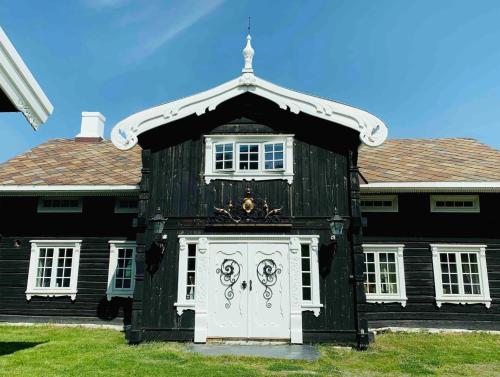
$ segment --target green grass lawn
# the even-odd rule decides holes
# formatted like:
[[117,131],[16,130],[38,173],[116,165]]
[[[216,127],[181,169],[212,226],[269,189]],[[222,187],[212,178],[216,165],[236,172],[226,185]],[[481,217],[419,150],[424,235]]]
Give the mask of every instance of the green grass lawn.
[[477,334],[385,334],[377,336],[376,342],[368,351],[362,352],[345,349],[339,349],[329,345],[320,345],[321,357],[317,362],[295,361],[231,356],[208,357],[185,352],[183,343],[153,343],[130,346],[126,344],[123,333],[111,330],[76,328],[65,328],[49,326],[21,327],[0,325],[0,376],[44,376],[121,376],[204,376],[399,376],[428,375],[451,376],[500,376],[500,335]]

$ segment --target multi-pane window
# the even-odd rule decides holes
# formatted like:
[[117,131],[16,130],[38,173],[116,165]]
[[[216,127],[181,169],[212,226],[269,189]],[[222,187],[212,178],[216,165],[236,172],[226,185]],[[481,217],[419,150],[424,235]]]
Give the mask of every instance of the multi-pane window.
[[107,296],[110,301],[112,297],[132,297],[133,295],[135,272],[135,243],[124,241],[110,241],[110,257],[108,277],[108,281]]
[[133,252],[133,248],[118,248],[118,254],[117,265],[114,282],[114,289],[126,289],[131,288],[132,284],[132,274]]
[[259,156],[260,144],[238,144],[239,154],[239,170],[259,170]]
[[30,242],[32,245],[28,281],[26,295],[29,300],[33,295],[48,296],[59,296],[68,295],[75,299],[76,297],[76,291],[80,250],[80,241],[56,241],[34,240]]
[[70,286],[72,259],[73,248],[40,248],[39,251],[36,280],[35,287],[59,288],[68,287]]
[[404,278],[403,253],[403,245],[363,245],[365,262],[364,279],[364,286],[367,299],[368,302],[399,302],[404,306],[406,302],[406,294]]
[[311,301],[312,293],[312,281],[311,277],[312,273],[311,268],[311,261],[310,248],[309,244],[301,244],[301,256],[302,278],[302,301]]
[[362,212],[398,212],[398,199],[397,195],[362,195],[361,197],[360,204]]
[[82,202],[81,198],[75,198],[69,197],[65,198],[49,197],[44,198],[39,198],[38,205],[38,212],[82,212]]
[[431,212],[455,212],[476,213],[480,212],[480,204],[478,195],[431,195],[430,199],[431,205]]
[[284,168],[284,143],[268,143],[264,145],[264,168],[267,170],[275,170]]
[[215,170],[233,170],[234,160],[234,143],[222,143],[215,145]]
[[488,280],[484,245],[431,245],[433,254],[433,260],[436,295],[436,300],[439,307],[443,302],[455,303],[485,303],[488,307],[491,301],[489,293]]
[[138,210],[138,199],[136,198],[130,197],[132,198],[123,197],[125,198],[117,198],[115,202],[115,212],[118,213],[136,213]]
[[224,134],[220,135],[205,135],[206,144],[205,153],[205,173],[204,177],[207,184],[213,179],[236,180],[266,180],[283,179],[292,184],[293,178],[293,135],[273,134]]
[[195,300],[195,287],[196,283],[195,279],[196,273],[196,244],[189,244],[188,247],[187,263],[186,284],[186,300]]

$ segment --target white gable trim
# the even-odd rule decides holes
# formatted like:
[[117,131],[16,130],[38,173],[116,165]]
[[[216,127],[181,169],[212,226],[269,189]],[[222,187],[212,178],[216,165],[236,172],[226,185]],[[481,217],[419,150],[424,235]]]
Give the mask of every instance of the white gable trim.
[[128,150],[137,144],[139,135],[149,130],[194,114],[200,115],[213,110],[220,104],[243,93],[249,92],[275,102],[283,110],[289,110],[296,114],[302,112],[310,115],[346,126],[359,132],[361,141],[370,146],[376,146],[382,144],[387,137],[388,131],[384,123],[373,115],[367,112],[344,104],[301,93],[273,84],[247,72],[232,80],[209,90],[184,98],[141,111],[130,116],[117,123],[111,133],[111,140],[116,147],[123,150]]
[[49,115],[53,112],[53,106],[27,67],[11,42],[0,26],[0,87],[16,108],[23,113],[26,118],[34,129],[47,120]]

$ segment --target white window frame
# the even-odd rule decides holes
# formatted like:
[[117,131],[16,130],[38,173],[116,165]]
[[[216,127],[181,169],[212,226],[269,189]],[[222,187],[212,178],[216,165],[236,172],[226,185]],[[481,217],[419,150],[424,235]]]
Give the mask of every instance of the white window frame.
[[122,200],[126,200],[137,199],[138,202],[138,198],[130,197],[118,197],[116,198],[115,199],[115,207],[114,212],[117,213],[138,213],[138,207],[136,208],[124,208],[120,206],[120,201]]
[[[398,293],[394,294],[370,293],[365,293],[367,303],[400,303],[402,307],[406,306],[407,299],[405,281],[404,258],[403,253],[405,244],[362,244],[364,257],[366,253],[374,253],[376,257],[375,260],[375,271],[377,291],[380,291],[380,265],[378,257],[379,253],[395,253],[396,272],[397,278],[396,278]],[[366,257],[365,256],[364,262],[365,264]]]
[[[198,249],[199,239],[191,239],[187,240],[183,237],[179,239],[179,264],[178,277],[177,298],[177,302],[173,304],[177,308],[177,312],[180,317],[184,310],[194,310],[195,306],[195,299],[186,299],[186,292],[187,286],[186,282],[188,257],[188,245],[192,244],[196,245],[196,266],[198,263]],[[195,271],[195,280],[197,277]],[[196,287],[195,289],[195,298],[196,296]],[[199,238],[204,237],[200,235]],[[196,280],[195,282],[195,288],[196,286]]]
[[[489,309],[491,305],[491,301],[489,286],[486,259],[486,245],[458,244],[431,244],[433,264],[434,280],[436,299],[436,306],[441,307],[443,303],[462,304],[483,304]],[[457,258],[457,267],[459,294],[444,294],[442,284],[440,253],[454,253],[458,254],[465,253],[477,253],[478,269],[479,272],[481,295],[464,294],[463,274],[462,273],[461,258]]]
[[[136,252],[136,244],[135,242],[120,240],[109,241],[110,249],[110,253],[108,273],[107,291],[106,292],[107,300],[110,301],[114,297],[132,298],[133,296],[135,285],[135,272],[136,264],[135,260]],[[118,264],[119,249],[126,249],[133,249],[132,258],[131,284],[130,288],[115,288],[115,283],[116,271]]]
[[[480,202],[479,195],[430,195],[430,208],[431,212],[436,213],[480,213]],[[470,201],[468,200],[473,200],[473,207],[436,207],[436,202],[441,201],[466,201],[464,200]]]
[[[219,179],[230,180],[269,180],[280,179],[287,180],[290,185],[293,181],[293,145],[294,135],[288,134],[226,134],[224,135],[205,135],[205,181],[207,185],[213,180]],[[259,167],[257,170],[240,170],[239,167],[240,160],[239,151],[239,144],[259,144],[259,159],[258,163]],[[283,143],[283,153],[284,165],[283,169],[265,169],[265,144]],[[215,144],[228,144],[233,142],[233,169],[219,170],[215,169]]]
[[361,212],[398,212],[398,195],[361,195],[360,199],[360,203],[364,200],[392,201],[392,205],[388,207],[381,206],[365,207],[361,206]]
[[[236,159],[237,161],[236,154],[236,143],[233,141],[221,141],[213,144],[213,148],[214,152],[213,159],[212,163],[213,163],[212,169],[216,172],[232,172],[236,170]],[[232,168],[224,169],[216,169],[216,160],[215,156],[216,152],[216,146],[219,145],[226,145],[231,143],[232,147],[232,151],[233,155],[231,162],[232,160]],[[223,166],[225,161],[230,161],[228,160],[223,159]],[[224,150],[223,153],[225,153]]]
[[[32,296],[53,297],[70,296],[73,302],[76,298],[81,244],[82,240],[31,240],[31,249],[29,271],[27,284],[27,288],[25,292],[27,300],[31,300]],[[36,283],[38,262],[40,252],[40,248],[54,248],[51,279],[51,286],[57,275],[57,267],[54,262],[58,259],[59,248],[73,248],[70,281],[70,287],[36,287]]]
[[[309,240],[301,240],[299,245],[309,245],[310,264],[311,284],[311,300],[304,300],[302,290],[301,288],[301,302],[302,311],[312,311],[316,317],[318,317],[323,306],[320,301],[320,288],[319,284],[320,278],[319,273],[318,250],[318,238],[312,238]],[[301,274],[300,278],[301,282],[301,287],[303,289],[302,276],[302,265],[301,267]],[[300,255],[301,259],[302,261],[302,255]],[[299,252],[301,253],[301,249]]]
[[[82,213],[82,197],[70,197],[72,196],[65,197],[53,197],[49,196],[47,197],[42,197],[38,198],[37,212],[40,213]],[[78,207],[43,207],[43,200],[78,200]]]

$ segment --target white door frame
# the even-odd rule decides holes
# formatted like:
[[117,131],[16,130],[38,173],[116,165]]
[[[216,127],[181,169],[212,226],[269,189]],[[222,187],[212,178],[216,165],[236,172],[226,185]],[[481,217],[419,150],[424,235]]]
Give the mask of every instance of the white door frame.
[[[302,312],[309,310],[318,316],[322,306],[319,301],[318,235],[179,235],[179,244],[197,243],[196,264],[196,292],[194,305],[195,321],[194,342],[199,343],[206,343],[208,331],[208,298],[209,276],[209,257],[208,252],[210,243],[241,243],[287,243],[289,247],[288,259],[289,263],[290,301],[290,343],[299,344],[303,343],[302,328]],[[309,244],[310,246],[313,287],[312,298],[310,302],[302,302],[302,277],[301,244]],[[183,308],[182,309],[180,303],[176,304],[178,312],[184,310],[192,310],[192,306]]]

